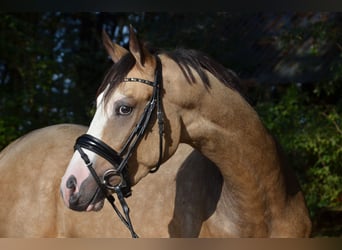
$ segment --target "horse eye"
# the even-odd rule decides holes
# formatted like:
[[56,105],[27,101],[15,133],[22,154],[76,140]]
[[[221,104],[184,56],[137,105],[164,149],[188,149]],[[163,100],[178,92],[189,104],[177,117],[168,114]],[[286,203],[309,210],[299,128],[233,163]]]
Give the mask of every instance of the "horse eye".
[[122,115],[128,115],[132,112],[133,108],[129,106],[123,105],[119,106],[119,107],[117,111],[117,114]]

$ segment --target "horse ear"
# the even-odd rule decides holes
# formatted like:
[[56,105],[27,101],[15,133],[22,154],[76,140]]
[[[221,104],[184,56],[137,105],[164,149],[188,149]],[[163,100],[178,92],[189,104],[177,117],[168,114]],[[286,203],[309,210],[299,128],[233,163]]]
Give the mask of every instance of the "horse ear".
[[105,30],[103,30],[102,33],[102,38],[104,46],[105,47],[107,52],[111,58],[114,63],[118,62],[121,58],[123,56],[129,52],[124,48],[117,44],[112,42],[112,41],[107,34]]
[[148,63],[153,63],[153,57],[152,55],[145,46],[141,44],[139,40],[138,40],[133,27],[134,26],[130,25],[130,32],[129,49],[131,53],[135,58],[137,63],[140,67],[145,67],[145,63],[150,64]]

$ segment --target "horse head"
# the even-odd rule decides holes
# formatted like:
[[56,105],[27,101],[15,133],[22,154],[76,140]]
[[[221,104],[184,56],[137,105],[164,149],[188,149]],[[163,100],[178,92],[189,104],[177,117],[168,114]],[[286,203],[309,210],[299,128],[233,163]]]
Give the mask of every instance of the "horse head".
[[[76,150],[62,179],[61,186],[61,193],[65,203],[69,208],[80,211],[100,210],[103,206],[104,194],[99,190],[98,183],[94,179],[94,175],[98,176],[98,182],[104,183],[111,187],[124,183],[129,192],[130,186],[135,184],[155,167],[163,162],[175,152],[179,144],[180,132],[180,120],[176,112],[163,104],[162,97],[164,93],[162,82],[162,66],[159,58],[152,54],[148,50],[137,38],[132,27],[130,27],[129,51],[111,41],[107,34],[103,31],[103,43],[114,64],[108,72],[99,88],[96,103],[96,111],[86,135],[78,140]],[[88,162],[91,166],[92,174],[86,166]],[[109,188],[106,192],[113,192],[114,188]],[[172,133],[169,131],[172,125]],[[118,158],[117,162],[112,158]]]

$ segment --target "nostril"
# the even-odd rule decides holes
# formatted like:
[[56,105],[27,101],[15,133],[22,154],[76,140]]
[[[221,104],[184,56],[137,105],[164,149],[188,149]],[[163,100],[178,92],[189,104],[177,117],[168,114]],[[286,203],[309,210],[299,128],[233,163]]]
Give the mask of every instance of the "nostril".
[[79,193],[75,194],[75,193],[71,195],[69,199],[69,202],[70,206],[73,206],[77,204],[80,197]]
[[74,191],[76,188],[77,181],[75,176],[73,175],[71,175],[68,179],[66,183],[66,187],[69,189],[72,189]]

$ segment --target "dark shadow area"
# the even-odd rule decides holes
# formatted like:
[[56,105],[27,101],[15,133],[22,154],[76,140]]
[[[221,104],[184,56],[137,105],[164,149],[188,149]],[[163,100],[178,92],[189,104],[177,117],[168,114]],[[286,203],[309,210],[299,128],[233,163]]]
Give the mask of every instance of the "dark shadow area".
[[212,215],[216,209],[221,194],[223,183],[223,178],[220,172],[214,163],[195,150],[187,158],[183,163],[178,172],[176,178],[176,190],[174,214],[169,224],[169,231],[170,237],[198,237],[201,229],[202,223]]
[[290,166],[288,158],[285,152],[279,143],[278,139],[274,136],[273,137],[276,145],[276,149],[277,149],[281,164],[280,165],[280,170],[282,174],[284,177],[284,182],[286,189],[286,191],[287,195],[291,196],[295,196],[298,192],[302,192],[302,190],[298,180],[296,176],[296,174],[292,167]]

